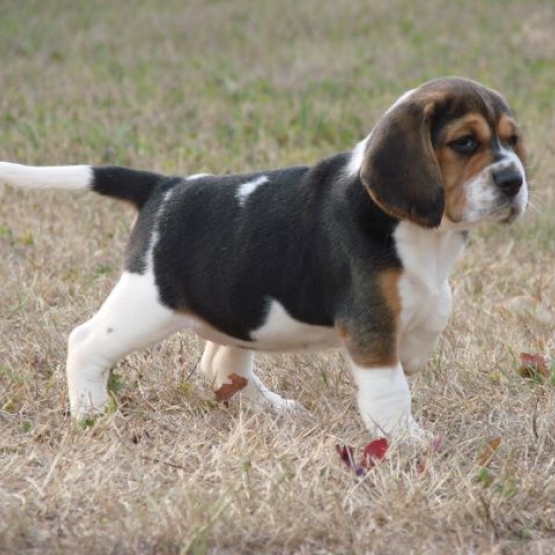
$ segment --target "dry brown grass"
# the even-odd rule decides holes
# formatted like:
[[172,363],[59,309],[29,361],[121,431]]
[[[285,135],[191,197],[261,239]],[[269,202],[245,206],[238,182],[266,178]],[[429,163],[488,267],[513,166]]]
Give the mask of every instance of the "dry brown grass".
[[[411,379],[416,413],[422,423],[444,437],[444,451],[428,459],[422,473],[414,456],[392,450],[387,461],[359,481],[339,462],[333,446],[339,442],[361,447],[367,439],[354,406],[353,385],[339,355],[262,357],[258,373],[272,388],[300,400],[310,411],[304,418],[279,417],[216,404],[196,368],[202,344],[186,333],[124,360],[116,370],[121,379],[117,411],[83,430],[69,420],[63,370],[67,332],[94,312],[115,282],[132,214],[123,206],[93,197],[0,191],[0,553],[462,553],[555,553],[555,385],[530,383],[517,374],[519,352],[555,353],[554,325],[504,308],[507,300],[523,294],[536,296],[548,310],[555,311],[554,238],[555,10],[547,1],[486,2],[463,8],[442,0],[373,2],[187,2],[137,2],[131,10],[116,2],[7,2],[0,4],[0,158],[35,163],[112,162],[171,172],[223,171],[308,162],[355,144],[401,91],[435,75],[457,73],[478,79],[505,92],[518,111],[529,138],[534,206],[524,221],[511,228],[487,228],[473,235],[467,253],[454,275],[455,313],[428,367]],[[485,465],[485,451],[496,437],[502,441]]]

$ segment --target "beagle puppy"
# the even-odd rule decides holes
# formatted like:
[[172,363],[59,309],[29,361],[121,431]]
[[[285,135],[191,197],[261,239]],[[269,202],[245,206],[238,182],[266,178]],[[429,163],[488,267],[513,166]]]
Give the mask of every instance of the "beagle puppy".
[[358,403],[361,416],[372,435],[406,432],[418,435],[421,431],[411,414],[411,395],[405,375],[424,365],[452,312],[448,277],[464,246],[467,231],[483,221],[511,223],[524,213],[528,198],[523,141],[514,113],[500,94],[468,79],[449,77],[430,81],[402,95],[386,112],[367,137],[351,151],[337,154],[314,165],[225,176],[200,174],[182,178],[116,167],[67,166],[36,167],[0,162],[0,182],[14,187],[83,189],[132,203],[139,211],[127,248],[123,275],[98,312],[69,335],[67,374],[71,412],[77,418],[103,410],[108,402],[107,381],[110,368],[124,356],[188,327],[208,341],[200,365],[216,392],[225,388],[252,404],[282,411],[296,404],[265,388],[252,369],[255,351],[300,351],[343,347],[358,387]]

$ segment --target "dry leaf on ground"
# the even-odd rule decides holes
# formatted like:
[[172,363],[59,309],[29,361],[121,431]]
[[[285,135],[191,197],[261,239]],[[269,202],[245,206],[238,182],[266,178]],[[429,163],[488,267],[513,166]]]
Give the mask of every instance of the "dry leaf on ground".
[[364,449],[360,462],[357,464],[354,458],[354,449],[352,446],[336,445],[336,449],[342,461],[350,468],[354,471],[357,476],[363,476],[370,469],[377,465],[376,464],[385,459],[389,445],[387,438],[379,438],[367,444]]
[[495,437],[489,441],[483,449],[478,457],[478,464],[481,466],[487,466],[491,460],[493,456],[498,449],[501,443],[501,437]]
[[521,364],[518,371],[520,376],[524,378],[533,379],[537,377],[540,377],[544,379],[548,379],[552,375],[546,359],[543,355],[536,354],[522,353],[520,355]]
[[235,373],[231,373],[227,378],[232,382],[227,384],[227,383],[222,385],[219,389],[215,391],[216,399],[219,401],[227,401],[232,398],[235,394],[247,386],[248,380],[242,376]]

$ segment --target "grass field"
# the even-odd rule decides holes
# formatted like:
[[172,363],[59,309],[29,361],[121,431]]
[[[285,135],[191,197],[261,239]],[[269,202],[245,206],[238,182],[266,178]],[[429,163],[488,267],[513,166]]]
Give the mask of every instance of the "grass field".
[[310,413],[302,417],[281,417],[218,404],[197,368],[203,343],[193,335],[181,334],[151,349],[126,358],[115,370],[118,409],[89,427],[78,427],[68,416],[64,369],[67,334],[96,310],[117,279],[133,213],[123,205],[92,196],[0,190],[0,553],[191,554],[218,553],[555,554],[555,377],[529,381],[518,374],[521,351],[555,357],[555,5],[547,0],[496,0],[458,4],[444,0],[335,1],[145,0],[132,2],[51,0],[1,1],[0,6],[0,159],[47,165],[62,163],[118,164],[170,173],[227,172],[310,163],[335,152],[352,148],[401,92],[435,76],[457,73],[501,90],[516,109],[527,136],[532,206],[523,220],[512,227],[488,227],[474,233],[452,279],[456,304],[452,320],[428,366],[411,379],[415,415],[424,426],[443,437],[443,450],[422,461],[393,449],[386,461],[359,481],[334,452],[336,442],[361,448],[368,440],[356,410],[352,380],[339,354],[261,357],[258,374],[274,390],[301,401]]

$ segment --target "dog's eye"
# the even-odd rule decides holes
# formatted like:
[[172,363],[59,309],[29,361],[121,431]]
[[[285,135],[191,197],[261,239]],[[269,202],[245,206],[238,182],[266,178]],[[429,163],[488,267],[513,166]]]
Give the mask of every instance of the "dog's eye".
[[508,147],[514,148],[516,147],[519,141],[519,139],[518,135],[514,134],[508,138],[507,143],[510,146]]
[[478,148],[479,144],[473,135],[469,134],[460,137],[449,143],[449,146],[456,152],[463,155],[470,155]]

